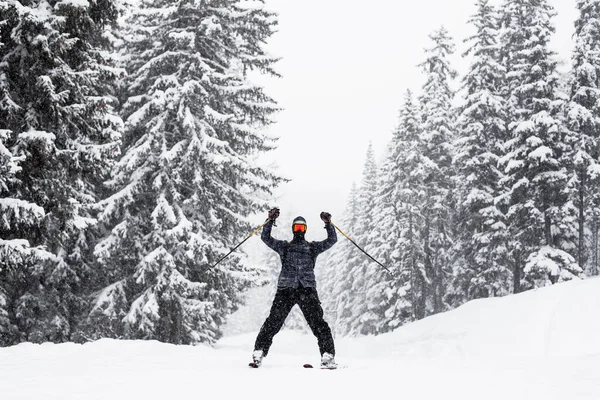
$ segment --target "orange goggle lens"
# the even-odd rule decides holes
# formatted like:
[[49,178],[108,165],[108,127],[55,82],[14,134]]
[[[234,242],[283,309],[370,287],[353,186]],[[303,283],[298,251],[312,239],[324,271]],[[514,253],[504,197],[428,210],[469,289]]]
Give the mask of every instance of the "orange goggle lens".
[[302,232],[306,232],[307,228],[307,226],[302,224],[294,224],[293,227],[293,232],[298,232],[298,231]]

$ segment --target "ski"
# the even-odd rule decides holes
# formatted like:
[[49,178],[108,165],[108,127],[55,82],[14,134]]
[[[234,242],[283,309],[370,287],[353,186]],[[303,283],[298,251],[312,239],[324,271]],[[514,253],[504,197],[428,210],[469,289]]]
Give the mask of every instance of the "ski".
[[[249,367],[254,368],[259,368],[260,366],[261,365],[254,362],[250,362],[248,365]],[[338,365],[338,366],[332,368],[320,367],[320,369],[332,370],[345,367],[341,366]],[[312,364],[308,363],[304,364],[303,363],[303,368],[314,368]]]
[[[320,369],[329,370],[333,370],[341,368],[345,368],[342,366],[338,365],[335,367],[330,368],[324,367],[320,367]],[[303,365],[303,368],[314,368],[312,364],[308,363],[307,363]]]

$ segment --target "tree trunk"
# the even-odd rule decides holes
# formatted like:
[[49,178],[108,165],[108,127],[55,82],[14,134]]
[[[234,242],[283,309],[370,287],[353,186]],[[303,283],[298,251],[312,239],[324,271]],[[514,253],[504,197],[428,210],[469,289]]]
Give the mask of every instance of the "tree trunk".
[[[433,268],[434,275],[433,276],[433,303],[434,313],[439,313],[444,311],[443,302],[443,267],[442,263],[446,261],[445,258],[440,261],[439,252],[440,248],[445,247],[445,240],[443,241],[440,240],[439,244],[436,249],[436,256]],[[444,237],[445,231],[443,225],[442,218],[438,216],[438,221],[437,226],[438,228],[437,233],[440,237]]]
[[[418,305],[418,301],[416,297],[417,289],[417,282],[416,278],[417,274],[417,267],[415,259],[415,247],[413,231],[413,219],[412,212],[408,212],[408,237],[410,249],[410,258],[409,262],[410,272],[410,279],[411,295],[410,293],[412,312],[412,321],[424,318],[420,314]],[[420,280],[419,285],[420,287]]]
[[599,262],[599,251],[598,247],[599,243],[599,230],[600,226],[596,217],[593,224],[592,243],[593,264],[592,271],[592,275],[600,275]]
[[546,243],[546,245],[550,246],[554,245],[553,241],[552,230],[552,222],[549,214],[548,211],[550,207],[549,207],[547,199],[544,199],[543,202],[544,227],[544,236]]
[[430,235],[430,221],[428,215],[425,219],[425,225],[424,227],[425,231],[423,236],[424,240],[424,251],[425,255],[424,260],[424,271],[421,272],[422,285],[419,302],[420,314],[421,312],[423,319],[427,314],[427,301],[429,294],[431,283],[431,277],[433,273],[432,262]]
[[415,275],[415,289],[418,289],[418,298],[416,298],[413,305],[414,319],[417,320],[423,319],[426,315],[426,294],[427,292],[426,283],[422,275],[422,271],[418,271]]
[[579,216],[578,220],[579,224],[578,252],[577,257],[578,264],[583,268],[585,261],[585,239],[584,235],[585,219],[585,185],[587,184],[585,171],[580,170],[579,173],[580,177],[579,196],[579,202],[578,206],[579,210]]
[[521,291],[521,254],[519,250],[515,251],[515,256],[513,268],[513,293],[520,293]]

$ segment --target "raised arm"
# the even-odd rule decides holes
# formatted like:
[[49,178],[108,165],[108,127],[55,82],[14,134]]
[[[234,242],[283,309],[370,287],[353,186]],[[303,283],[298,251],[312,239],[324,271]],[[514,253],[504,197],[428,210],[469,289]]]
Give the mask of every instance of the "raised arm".
[[262,230],[261,237],[262,241],[269,247],[275,251],[282,256],[283,252],[284,246],[286,242],[281,240],[274,239],[271,235],[271,231],[274,223],[274,219],[270,219],[264,226]]
[[323,211],[320,216],[325,224],[325,228],[327,232],[328,236],[324,241],[316,242],[312,242],[313,250],[314,254],[317,255],[327,250],[333,246],[337,241],[337,235],[334,227],[331,223],[331,215]]

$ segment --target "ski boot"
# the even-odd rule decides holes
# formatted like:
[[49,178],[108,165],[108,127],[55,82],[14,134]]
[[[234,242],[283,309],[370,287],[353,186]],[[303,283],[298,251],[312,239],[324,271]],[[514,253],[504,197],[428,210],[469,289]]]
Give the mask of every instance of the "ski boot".
[[253,355],[252,353],[253,362],[249,363],[249,366],[253,368],[259,368],[261,364],[264,357],[264,355],[263,350],[254,350]]
[[327,353],[323,353],[321,360],[321,364],[320,365],[321,369],[336,369],[338,366],[335,361],[334,356],[333,354]]

